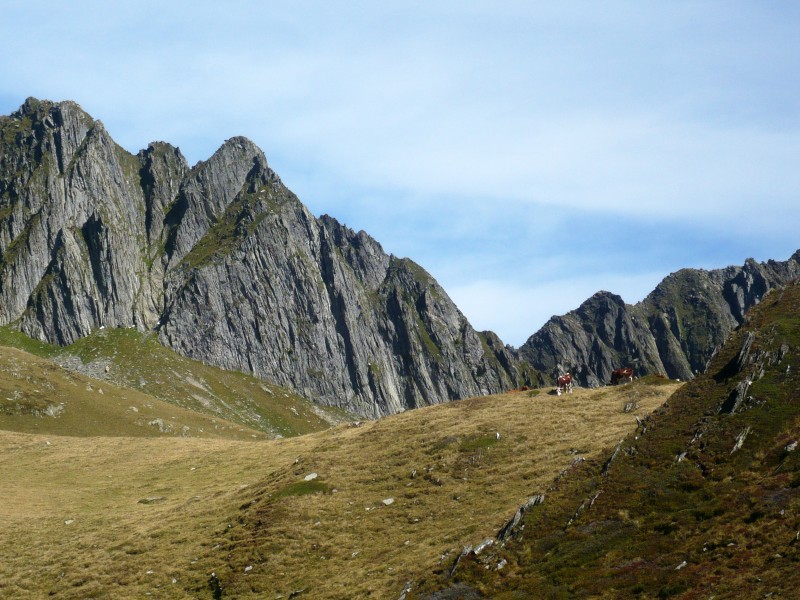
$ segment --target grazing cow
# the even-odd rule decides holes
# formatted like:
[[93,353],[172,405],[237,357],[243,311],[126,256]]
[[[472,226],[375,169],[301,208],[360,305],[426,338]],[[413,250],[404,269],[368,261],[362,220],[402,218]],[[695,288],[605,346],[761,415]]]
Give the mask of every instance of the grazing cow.
[[570,373],[565,373],[567,374],[557,377],[557,389],[556,391],[559,396],[563,393],[571,393],[573,386],[572,377]]
[[629,367],[624,367],[613,370],[611,376],[611,385],[615,385],[621,382],[633,382],[633,369]]

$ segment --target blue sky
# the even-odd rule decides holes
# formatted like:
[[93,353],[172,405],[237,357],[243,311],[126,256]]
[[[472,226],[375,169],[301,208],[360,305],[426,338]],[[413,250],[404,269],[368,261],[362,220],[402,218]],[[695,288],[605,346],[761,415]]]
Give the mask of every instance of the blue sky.
[[0,114],[11,113],[28,97],[76,101],[103,124],[119,143],[134,153],[156,139],[177,144],[191,163],[207,158],[226,138],[243,134],[258,144],[282,179],[316,215],[326,213],[375,237],[388,252],[414,259],[436,277],[477,329],[494,329],[504,341],[518,347],[552,315],[568,312],[600,288],[615,292],[631,303],[641,300],[664,276],[682,267],[713,268],[742,263],[745,258],[786,260],[800,245],[800,3],[789,1],[738,1],[382,2],[157,2],[115,3],[0,0]]

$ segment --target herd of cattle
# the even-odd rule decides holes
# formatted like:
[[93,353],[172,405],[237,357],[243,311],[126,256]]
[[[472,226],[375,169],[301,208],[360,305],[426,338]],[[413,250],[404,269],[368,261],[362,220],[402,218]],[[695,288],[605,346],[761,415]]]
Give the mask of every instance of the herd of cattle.
[[[630,367],[625,367],[612,370],[610,384],[615,385],[633,381],[634,370]],[[571,393],[574,387],[573,378],[570,372],[557,377],[557,383],[555,393],[560,396],[563,393]],[[509,391],[510,392],[518,392],[532,390],[528,385],[523,386]]]
[[[633,381],[633,368],[629,367],[624,367],[613,370],[611,374],[611,385],[616,385],[622,383]],[[557,378],[557,383],[556,392],[559,396],[563,393],[571,393],[573,388],[573,379],[570,373],[567,373]]]

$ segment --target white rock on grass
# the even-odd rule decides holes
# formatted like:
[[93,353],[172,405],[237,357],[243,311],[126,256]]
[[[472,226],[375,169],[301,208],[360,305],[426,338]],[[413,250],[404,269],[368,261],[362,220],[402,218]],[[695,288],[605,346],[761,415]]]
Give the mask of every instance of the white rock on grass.
[[394,503],[394,498],[387,498],[382,501],[384,505],[388,506]]
[[304,481],[311,481],[317,478],[318,476],[319,475],[315,472],[312,472],[304,477]]

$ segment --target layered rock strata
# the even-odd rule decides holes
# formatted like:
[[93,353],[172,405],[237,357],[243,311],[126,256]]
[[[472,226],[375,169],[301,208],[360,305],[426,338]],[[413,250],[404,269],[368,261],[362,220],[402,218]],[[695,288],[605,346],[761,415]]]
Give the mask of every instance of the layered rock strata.
[[373,417],[463,397],[498,392],[518,385],[520,378],[513,355],[493,334],[476,332],[434,279],[412,261],[387,255],[376,241],[363,232],[356,233],[329,217],[315,218],[269,167],[263,152],[244,137],[228,139],[212,157],[191,168],[178,149],[160,141],[133,156],[115,143],[101,124],[72,102],[53,103],[29,99],[15,114],[0,118],[0,324],[14,323],[32,338],[66,345],[103,326],[156,330],[162,342],[183,354],[225,368],[242,370],[294,388],[318,402]]

